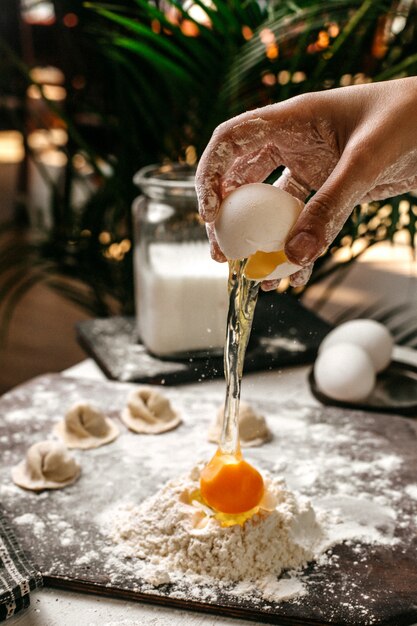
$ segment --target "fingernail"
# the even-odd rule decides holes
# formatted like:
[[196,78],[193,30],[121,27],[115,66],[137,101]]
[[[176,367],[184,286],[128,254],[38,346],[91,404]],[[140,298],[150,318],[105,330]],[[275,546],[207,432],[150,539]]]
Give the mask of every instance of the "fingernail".
[[286,243],[285,247],[285,251],[290,261],[302,266],[312,262],[316,258],[320,251],[318,241],[315,235],[309,232],[303,231],[297,234]]
[[303,286],[307,283],[312,273],[313,265],[311,264],[304,267],[300,270],[291,276],[290,277],[290,285],[295,288]]
[[280,283],[280,279],[276,279],[278,280],[273,280],[263,281],[261,284],[261,289],[266,292],[273,290],[278,288]]

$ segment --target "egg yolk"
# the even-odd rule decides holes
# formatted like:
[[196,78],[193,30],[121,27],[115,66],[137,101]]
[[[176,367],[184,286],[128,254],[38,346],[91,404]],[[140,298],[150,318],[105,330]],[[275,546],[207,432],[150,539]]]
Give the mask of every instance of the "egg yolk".
[[253,280],[257,280],[262,279],[269,275],[277,266],[289,261],[288,260],[284,251],[280,250],[281,251],[268,252],[258,251],[248,258],[244,272],[246,277]]
[[218,450],[202,471],[200,477],[200,490],[202,498],[209,507],[219,512],[229,514],[240,514],[251,510],[259,504],[264,494],[264,487],[263,478],[257,470],[244,460],[240,452],[235,454],[229,454]]

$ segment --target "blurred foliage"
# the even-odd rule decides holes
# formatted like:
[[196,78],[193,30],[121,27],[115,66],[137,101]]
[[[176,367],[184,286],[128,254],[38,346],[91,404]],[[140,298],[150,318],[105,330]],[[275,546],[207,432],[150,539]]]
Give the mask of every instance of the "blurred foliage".
[[[52,183],[53,228],[45,236],[17,241],[6,233],[0,233],[0,295],[5,317],[9,317],[18,298],[38,280],[44,280],[95,315],[133,312],[132,229],[130,207],[138,191],[132,183],[133,174],[145,164],[169,161],[195,161],[201,154],[215,127],[222,121],[245,110],[280,101],[304,92],[416,74],[417,67],[417,9],[414,1],[361,0],[297,0],[273,0],[269,2],[250,0],[175,1],[115,0],[109,2],[68,0],[56,0],[52,42],[56,43],[54,63],[65,72],[67,99],[63,109],[53,104],[41,91],[55,122],[68,128],[69,142],[63,149],[68,158],[64,188]],[[349,264],[370,245],[405,232],[409,243],[414,246],[417,199],[410,195],[356,208],[329,252],[317,262],[311,285],[342,264]],[[24,102],[24,92],[31,81],[26,56],[2,41],[0,69],[6,69],[0,82],[2,94],[13,88]],[[77,177],[76,159],[80,152],[90,165],[95,191],[82,206],[73,204],[72,184]],[[26,133],[33,119],[25,106],[12,119]],[[350,252],[338,261],[336,252],[343,248]]]

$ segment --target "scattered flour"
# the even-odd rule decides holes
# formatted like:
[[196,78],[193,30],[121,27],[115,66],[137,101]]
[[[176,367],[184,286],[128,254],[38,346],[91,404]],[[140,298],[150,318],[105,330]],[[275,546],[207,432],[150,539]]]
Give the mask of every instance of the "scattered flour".
[[264,600],[283,601],[305,594],[304,582],[298,575],[308,562],[327,557],[326,552],[337,543],[354,540],[369,543],[394,543],[395,513],[390,508],[361,499],[359,509],[357,498],[338,497],[318,499],[314,511],[308,499],[289,490],[282,479],[266,477],[267,490],[275,500],[275,509],[259,513],[242,526],[222,527],[210,510],[189,497],[198,487],[201,467],[196,467],[187,475],[170,481],[157,492],[139,505],[128,504],[109,510],[98,520],[106,534],[115,544],[109,550],[112,556],[111,567],[120,571],[121,563],[135,563],[137,575],[155,587],[172,582],[189,581],[200,585],[214,583],[232,586],[231,594],[244,595],[245,590],[252,595],[255,587]]
[[408,496],[414,500],[417,500],[417,482],[416,484],[412,484],[408,485],[405,487],[405,491]]
[[14,523],[20,526],[28,526],[32,532],[33,531],[36,536],[39,537],[39,535],[43,534],[45,530],[45,523],[37,515],[30,513],[26,513],[22,515],[14,518]]
[[75,530],[72,528],[66,528],[60,537],[60,542],[61,546],[68,546],[73,543],[74,540],[77,540],[77,536]]
[[27,419],[27,413],[26,409],[17,409],[15,410],[9,410],[5,416],[4,417],[5,420],[10,423],[14,423],[25,422]]
[[82,565],[89,565],[91,561],[92,560],[96,558],[98,556],[96,551],[92,550],[90,550],[80,557],[75,561],[75,565],[79,566]]

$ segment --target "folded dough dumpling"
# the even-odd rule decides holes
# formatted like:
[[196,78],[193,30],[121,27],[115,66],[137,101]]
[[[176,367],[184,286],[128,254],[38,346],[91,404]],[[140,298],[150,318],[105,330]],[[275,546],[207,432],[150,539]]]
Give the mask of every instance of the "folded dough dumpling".
[[[272,440],[272,435],[266,423],[265,417],[256,412],[251,405],[241,400],[239,410],[239,432],[240,442],[242,447],[255,447]],[[208,437],[209,441],[215,443],[219,443],[223,420],[224,408],[222,407],[218,410],[216,421],[209,430]]]
[[29,448],[23,461],[12,469],[12,478],[14,483],[23,488],[35,491],[40,491],[46,489],[60,489],[75,482],[79,478],[80,472],[80,467],[62,443],[54,441],[47,440],[36,443]]
[[169,400],[162,394],[153,388],[143,387],[132,391],[128,396],[127,405],[122,412],[121,418],[127,427],[133,431],[138,433],[149,434],[156,434],[168,431],[174,429],[181,423],[181,419],[172,408]]
[[111,442],[119,435],[119,430],[112,420],[108,418],[94,406],[86,402],[79,402],[72,406],[66,414],[64,420],[55,425],[54,432],[69,448],[89,449],[98,447]]

